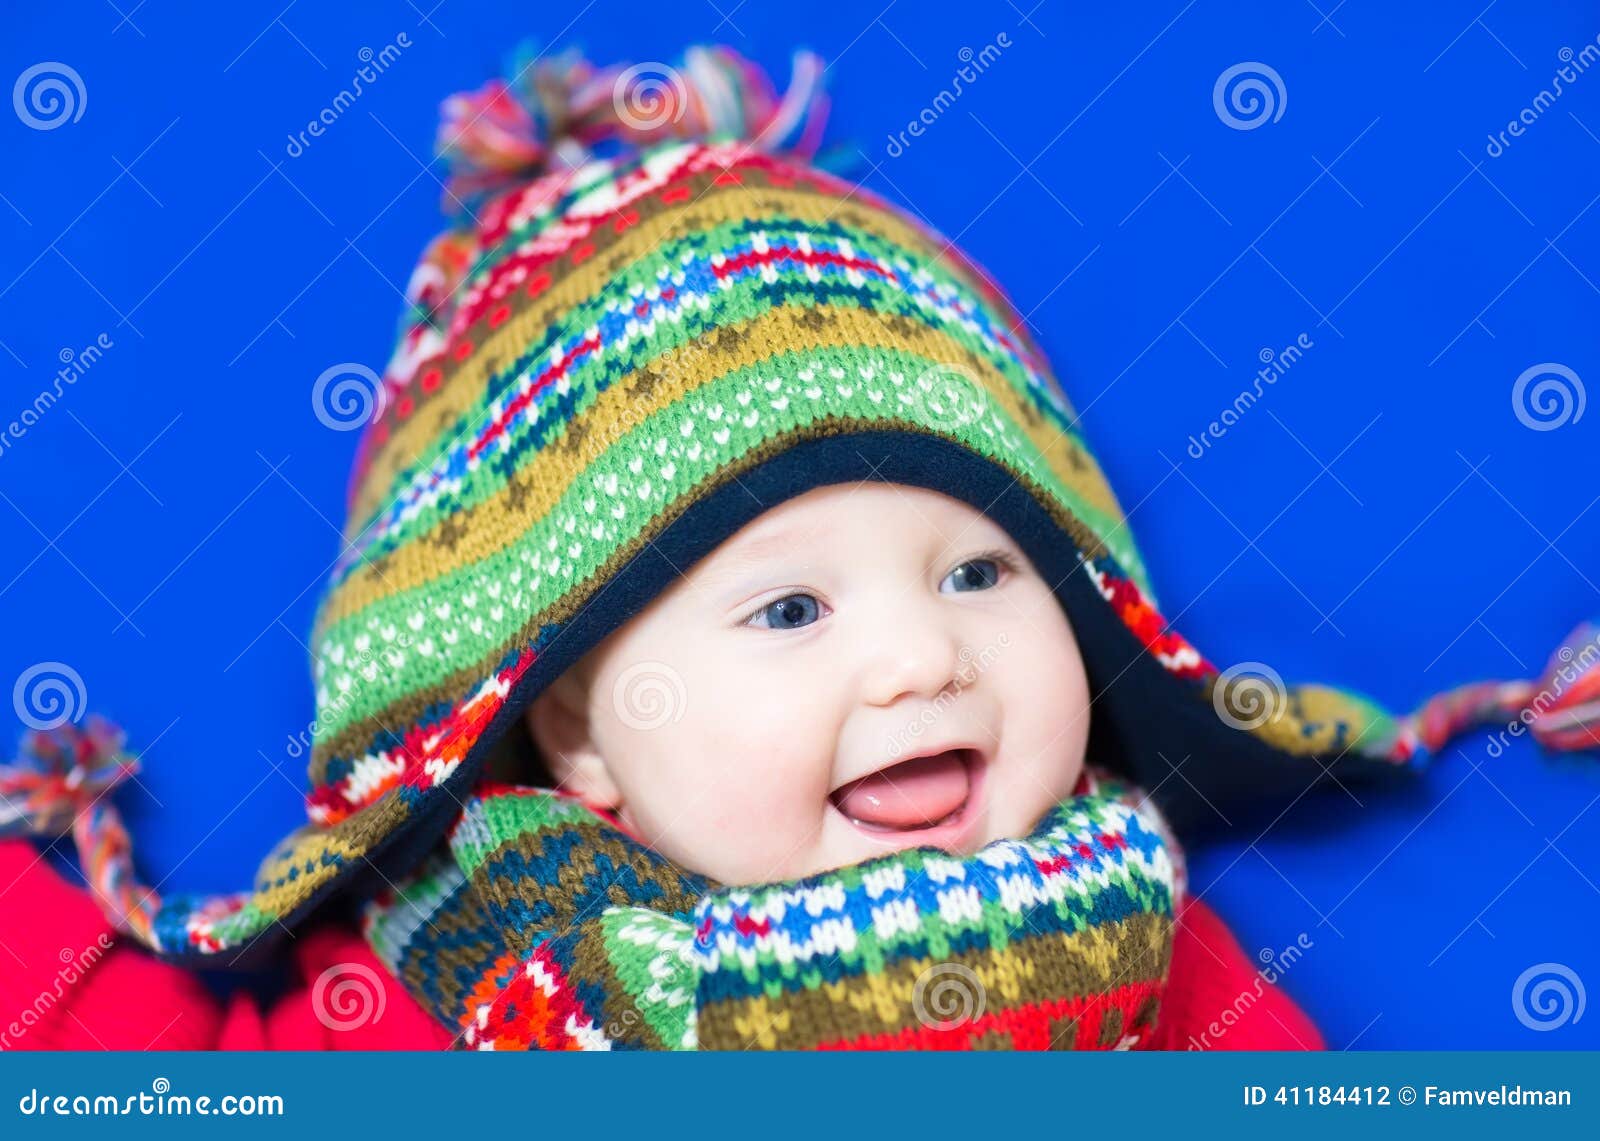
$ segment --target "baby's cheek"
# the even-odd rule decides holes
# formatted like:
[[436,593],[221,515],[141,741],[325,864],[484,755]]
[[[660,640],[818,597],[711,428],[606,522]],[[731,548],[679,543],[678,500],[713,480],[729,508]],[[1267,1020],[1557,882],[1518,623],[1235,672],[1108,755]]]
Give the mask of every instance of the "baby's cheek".
[[682,718],[650,735],[643,755],[634,757],[634,769],[640,813],[654,822],[659,847],[678,862],[724,882],[755,882],[815,844],[827,798],[837,741],[837,717],[829,721],[824,676],[741,660],[699,664],[702,668],[685,673],[687,697]]
[[760,749],[744,754],[736,771],[727,773],[719,787],[711,790],[717,807],[713,833],[701,841],[719,862],[718,877],[727,882],[758,882],[774,878],[817,845],[827,793],[826,778],[810,754],[797,750],[795,742],[776,736],[764,741]]
[[985,681],[992,685],[1000,707],[1001,754],[1005,762],[1005,779],[997,782],[996,792],[1004,802],[1002,816],[1012,822],[1032,818],[1072,791],[1082,768],[1090,714],[1086,674],[1071,628],[1055,600],[1044,590],[1025,610],[1026,619],[1006,631],[1006,642],[986,673]]
[[721,793],[734,822],[753,837],[766,830],[787,835],[805,827],[827,795],[826,763],[817,760],[812,750],[792,738],[775,735],[743,755],[736,771],[728,772]]
[[709,731],[714,748],[741,761],[744,773],[800,791],[799,787],[828,779],[837,746],[839,720],[826,691],[826,679],[811,675],[791,676],[786,672],[750,670],[744,678],[734,679],[723,689]]

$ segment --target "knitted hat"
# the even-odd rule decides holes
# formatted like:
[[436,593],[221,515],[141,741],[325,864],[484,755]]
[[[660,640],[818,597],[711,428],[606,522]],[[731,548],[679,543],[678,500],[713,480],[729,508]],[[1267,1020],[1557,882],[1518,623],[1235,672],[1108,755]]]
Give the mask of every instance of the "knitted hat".
[[1190,836],[1232,807],[1284,805],[1315,783],[1415,771],[1451,732],[1493,720],[1528,726],[1545,745],[1575,748],[1600,744],[1600,630],[1581,626],[1541,681],[1472,685],[1399,717],[1349,689],[1285,684],[1265,668],[1220,670],[1164,619],[1128,525],[1024,319],[981,269],[920,220],[812,164],[824,115],[818,60],[802,52],[785,95],[728,48],[692,50],[681,68],[594,68],[571,56],[527,61],[512,80],[446,101],[440,146],[457,171],[448,196],[458,219],[428,247],[411,279],[401,340],[379,388],[358,409],[368,421],[349,486],[346,554],[334,570],[312,637],[317,708],[304,824],[266,856],[252,889],[223,897],[159,896],[134,883],[126,837],[105,792],[130,764],[113,729],[64,727],[26,742],[22,759],[0,775],[0,832],[74,827],[87,875],[120,925],[171,959],[210,966],[248,963],[331,898],[369,894],[418,865],[460,815],[490,751],[550,682],[739,528],[773,505],[821,485],[874,479],[927,487],[965,501],[1003,525],[1050,584],[1073,625],[1093,687],[1091,754],[1150,791],[1180,835]]

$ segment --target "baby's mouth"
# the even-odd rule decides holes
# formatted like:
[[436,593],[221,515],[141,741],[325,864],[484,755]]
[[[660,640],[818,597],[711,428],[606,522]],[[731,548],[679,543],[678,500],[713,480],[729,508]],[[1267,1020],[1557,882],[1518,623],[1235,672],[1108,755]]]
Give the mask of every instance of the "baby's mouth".
[[861,830],[876,833],[917,833],[960,823],[968,813],[982,760],[976,749],[958,748],[900,761],[837,788],[828,797],[835,808]]

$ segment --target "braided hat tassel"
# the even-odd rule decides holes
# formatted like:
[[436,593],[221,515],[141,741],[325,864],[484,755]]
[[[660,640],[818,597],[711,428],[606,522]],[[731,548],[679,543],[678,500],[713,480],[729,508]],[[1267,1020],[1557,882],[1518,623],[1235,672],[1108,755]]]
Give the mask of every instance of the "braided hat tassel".
[[133,868],[130,837],[109,792],[118,784],[138,771],[138,760],[123,750],[125,734],[112,723],[92,715],[82,727],[69,722],[50,729],[30,731],[22,738],[20,755],[14,763],[0,766],[0,838],[33,835],[55,837],[71,831],[84,876],[102,910],[118,929],[130,934],[147,946],[157,947],[153,918],[161,905],[160,895],[137,882]]
[[[660,537],[645,520],[688,498],[718,503],[715,477],[745,469],[789,482],[861,474],[851,435],[893,431],[916,442],[894,458],[904,479],[955,493],[965,479],[1046,480],[1029,494],[990,504],[1003,526],[1035,528],[1042,507],[1053,521],[1046,556],[1091,536],[1107,550],[1080,575],[1058,574],[1074,607],[1110,606],[1117,620],[1100,653],[1122,655],[1124,629],[1160,667],[1148,689],[1156,699],[1218,701],[1223,677],[1158,611],[1136,542],[1025,324],[975,261],[908,213],[813,169],[827,108],[820,60],[801,51],[782,95],[759,68],[727,47],[690,48],[680,65],[593,66],[572,52],[546,57],[524,52],[511,78],[447,100],[438,140],[459,217],[413,273],[398,351],[385,374],[350,483],[347,547],[319,610],[314,659],[320,732],[308,771],[310,825],[295,829],[262,863],[253,891],[209,896],[161,895],[136,883],[127,833],[109,796],[137,768],[116,728],[96,719],[31,735],[14,765],[0,764],[0,836],[73,833],[87,880],[115,925],[165,954],[208,964],[222,951],[263,949],[374,858],[433,826],[508,719],[498,714],[550,682],[555,662],[534,664],[569,626],[569,603],[581,597],[597,631],[627,618],[623,604],[595,606],[632,545]],[[1420,768],[1450,737],[1495,721],[1552,749],[1600,748],[1600,630],[1587,623],[1560,649],[1541,681],[1476,683],[1437,696],[1402,718],[1338,687],[1289,686],[1293,715],[1253,719],[1160,717],[1131,700],[1117,718],[1142,747],[1127,750],[1140,765],[1191,730],[1216,736],[1218,763],[1228,764],[1238,731],[1265,745],[1251,772],[1282,783],[1280,759],[1338,754],[1361,764]],[[626,524],[604,524],[570,585],[523,580],[522,560],[563,521],[554,507],[522,503],[528,488],[604,478],[623,462],[643,464],[654,425],[681,425],[717,392],[763,399],[755,366],[727,371],[716,348],[750,336],[755,360],[794,352],[795,368],[776,369],[792,423],[755,419],[733,434],[701,425],[721,452],[691,441],[673,475],[624,487],[616,497]],[[952,351],[982,367],[973,384],[906,386],[892,417],[864,385],[800,381],[839,359],[907,381],[896,362],[947,360]],[[446,558],[435,605],[367,577],[370,550],[431,567],[445,518],[453,535],[475,536]],[[511,593],[451,661],[420,648],[462,633],[461,612],[480,591]],[[422,642],[396,666],[368,646],[402,608]],[[1006,448],[974,447],[976,422],[950,415],[947,393],[1003,426]],[[640,241],[641,212],[671,235],[695,274]],[[681,393],[650,362],[694,355]],[[633,278],[598,271],[596,241],[639,270]],[[782,238],[744,252],[723,225]],[[802,447],[829,458],[814,474],[785,466]],[[505,535],[503,505],[514,504],[520,532]],[[381,686],[359,688],[382,663],[390,663]],[[470,204],[496,195],[495,208],[473,218]],[[790,346],[772,330],[810,327]],[[650,163],[594,163],[649,152]],[[1251,787],[1227,772],[1217,786]],[[695,137],[729,146],[677,146]]]

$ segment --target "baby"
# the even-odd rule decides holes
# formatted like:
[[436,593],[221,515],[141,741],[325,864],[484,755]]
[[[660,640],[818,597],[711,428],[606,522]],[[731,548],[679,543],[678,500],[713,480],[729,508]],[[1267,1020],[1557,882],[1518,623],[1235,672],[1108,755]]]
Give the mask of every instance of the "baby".
[[[267,854],[250,891],[170,898],[138,885],[108,789],[133,767],[109,726],[58,724],[0,773],[1,833],[72,829],[97,901],[118,928],[174,965],[272,963],[297,927],[328,923],[295,950],[310,978],[359,962],[409,1013],[407,1040],[351,1040],[357,1046],[452,1043],[483,1048],[1317,1047],[1318,1034],[1187,887],[1178,836],[1298,799],[1319,780],[1411,771],[1454,730],[1516,713],[1532,686],[1481,687],[1398,718],[1344,689],[1285,685],[1270,671],[1219,670],[1162,617],[1124,515],[1024,319],[978,266],[920,220],[810,164],[821,126],[820,61],[802,53],[783,97],[751,62],[724,48],[694,50],[641,98],[639,67],[598,69],[571,55],[521,59],[512,80],[447,100],[440,139],[458,219],[427,248],[410,281],[404,333],[377,390],[354,402],[367,422],[349,488],[345,549],[316,616],[308,821]],[[178,984],[138,967],[120,989],[114,1035],[148,1017],[170,1025]],[[1591,742],[1592,672],[1568,684],[1540,739]],[[30,915],[64,913],[60,891],[3,844]],[[314,393],[347,419],[353,394],[323,374]],[[1244,991],[1256,996],[1245,1020],[1225,1014]]]
[[936,491],[881,482],[820,487],[762,513],[556,680],[529,708],[529,731],[562,787],[616,817],[663,855],[724,883],[745,884],[797,878],[920,844],[966,855],[997,839],[1022,836],[1076,785],[1084,767],[1090,713],[1088,679],[1069,624],[1051,588],[1004,529],[973,507]]

